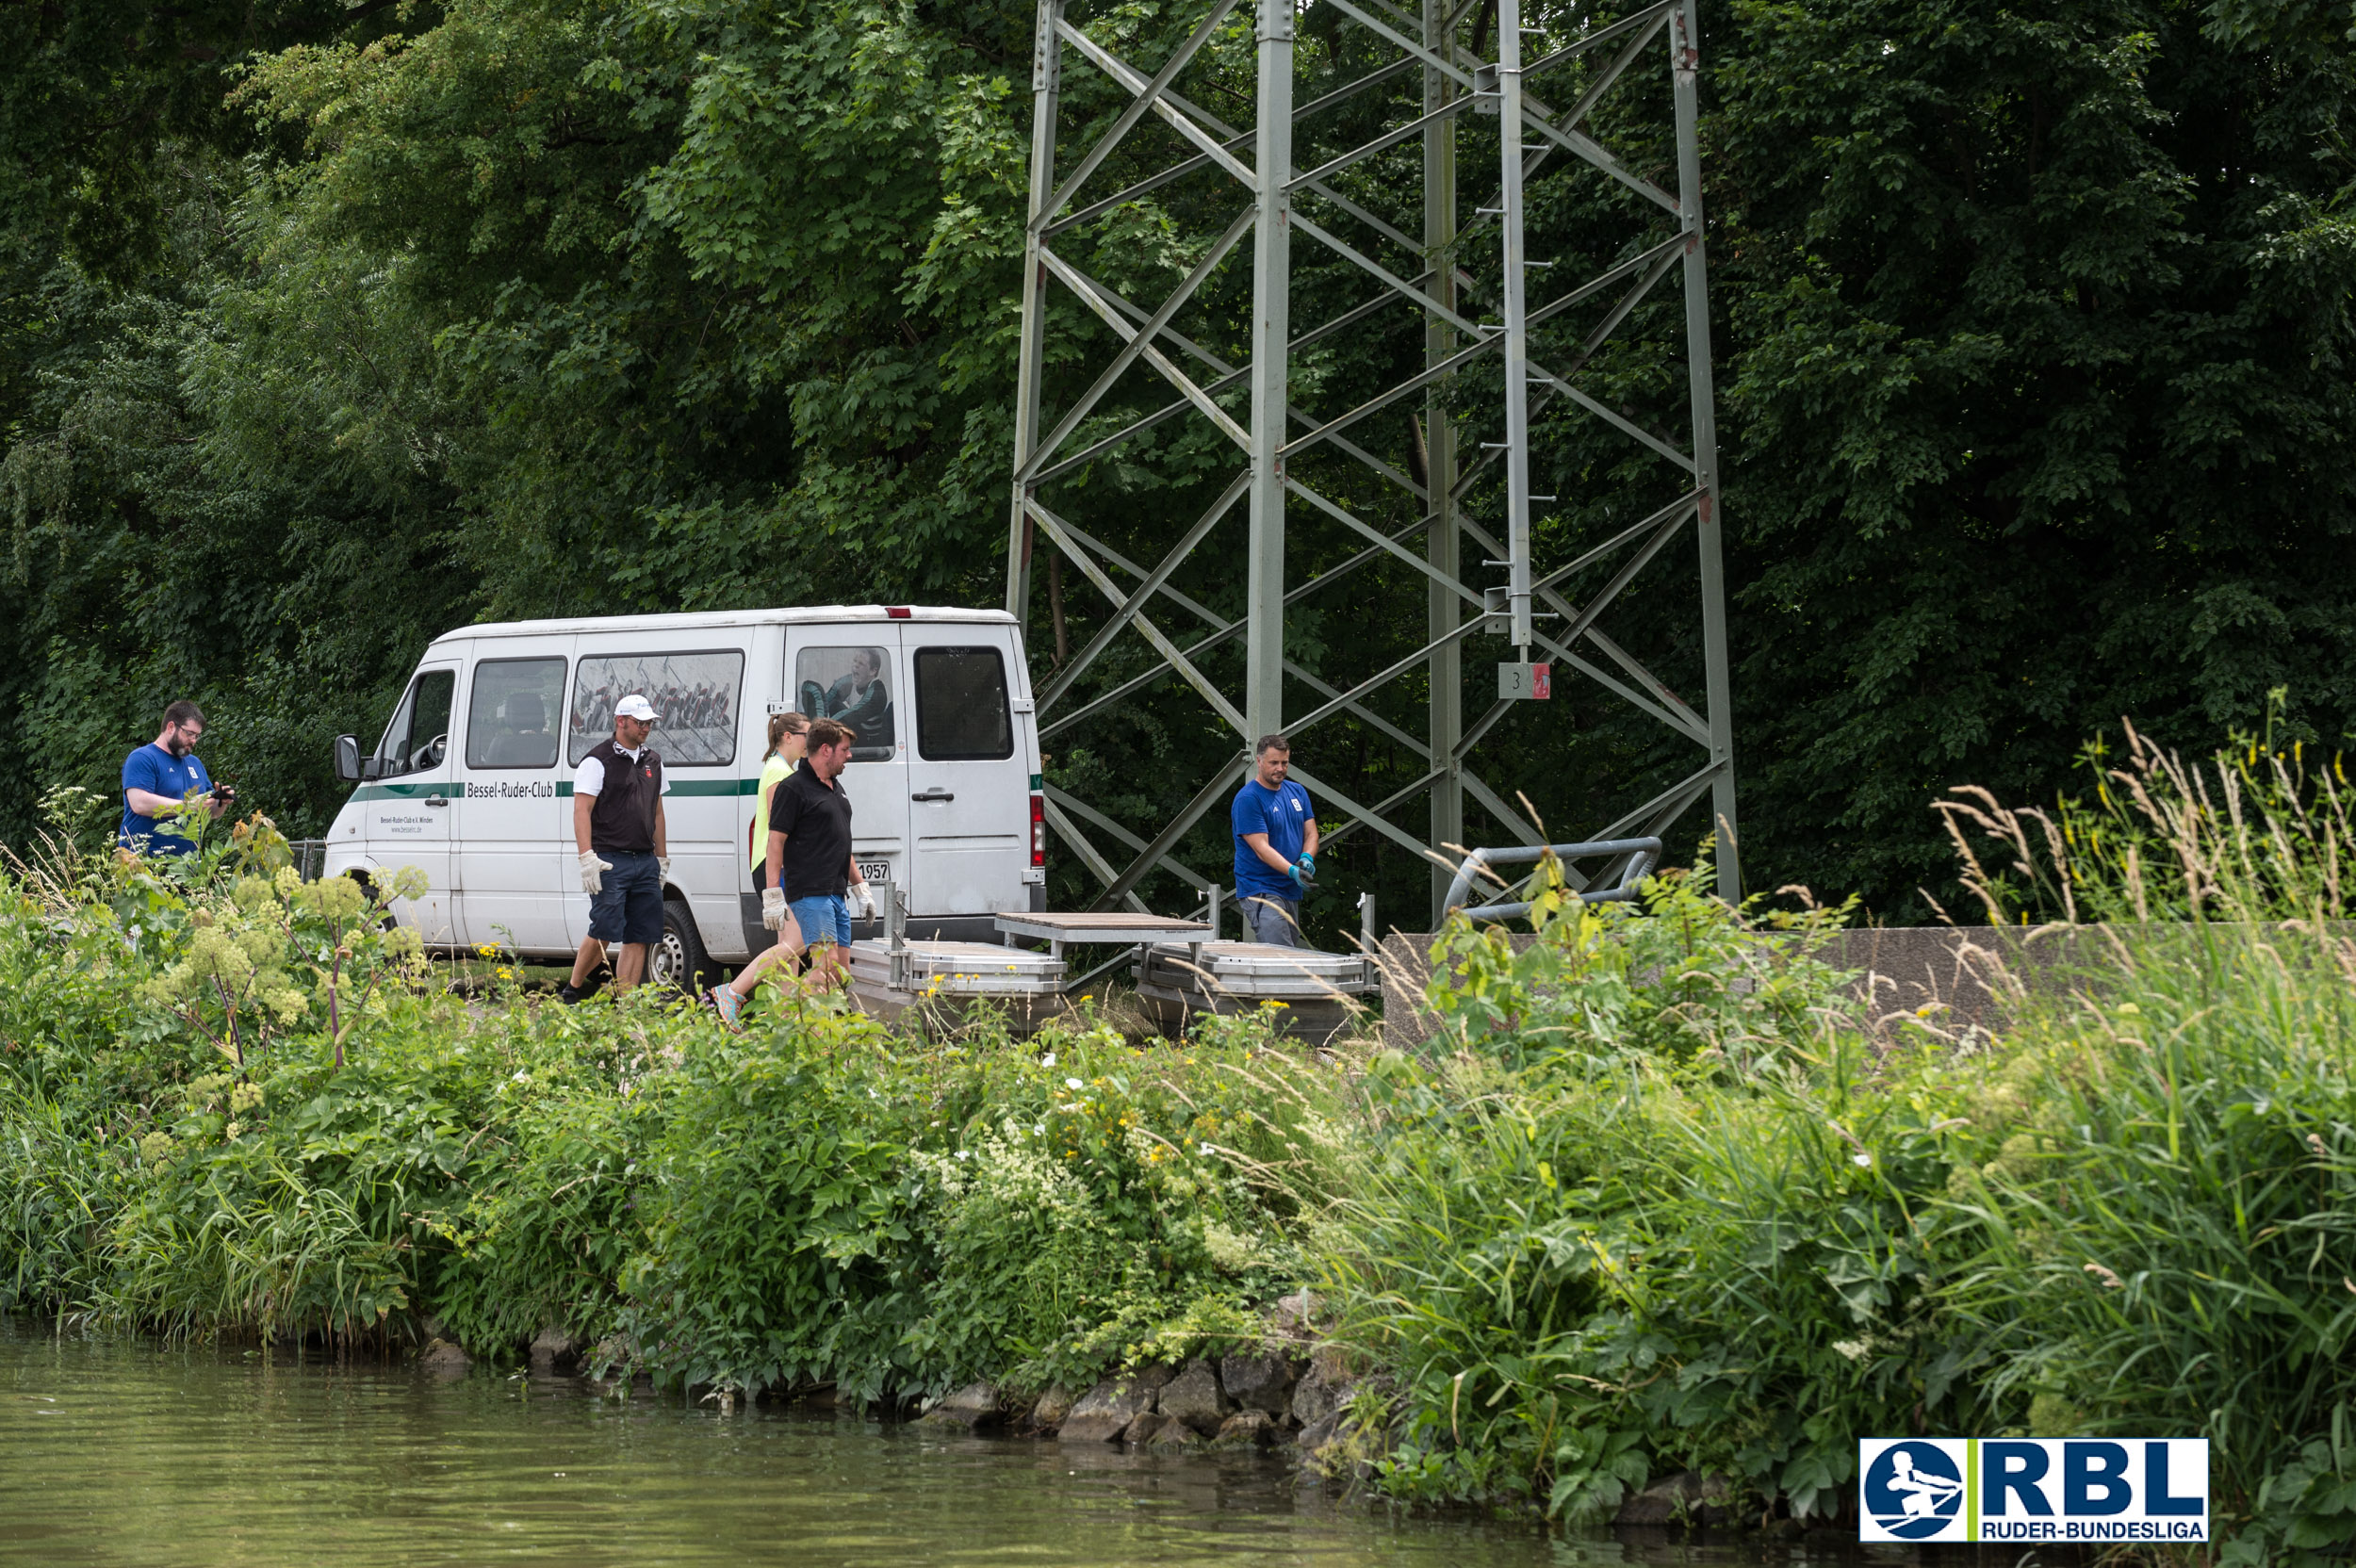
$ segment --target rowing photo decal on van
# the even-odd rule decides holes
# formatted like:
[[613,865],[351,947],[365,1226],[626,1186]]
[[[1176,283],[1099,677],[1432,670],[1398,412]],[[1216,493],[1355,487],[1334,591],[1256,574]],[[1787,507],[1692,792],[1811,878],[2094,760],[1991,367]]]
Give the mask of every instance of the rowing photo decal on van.
[[798,710],[814,718],[831,718],[850,728],[854,737],[853,761],[884,760],[894,756],[897,742],[889,658],[885,648],[871,645],[803,647],[795,659],[795,685]]
[[645,694],[659,715],[649,742],[670,766],[721,765],[734,760],[744,656],[740,650],[723,650],[634,655],[583,656],[579,662],[568,726],[568,760],[576,767],[592,747],[612,735],[615,706],[628,694]]

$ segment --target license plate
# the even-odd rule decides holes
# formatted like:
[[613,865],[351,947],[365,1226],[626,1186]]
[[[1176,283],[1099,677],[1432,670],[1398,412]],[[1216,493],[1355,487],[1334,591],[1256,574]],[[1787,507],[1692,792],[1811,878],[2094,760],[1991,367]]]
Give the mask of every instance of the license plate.
[[884,860],[859,861],[860,875],[867,881],[880,884],[892,881],[891,862]]

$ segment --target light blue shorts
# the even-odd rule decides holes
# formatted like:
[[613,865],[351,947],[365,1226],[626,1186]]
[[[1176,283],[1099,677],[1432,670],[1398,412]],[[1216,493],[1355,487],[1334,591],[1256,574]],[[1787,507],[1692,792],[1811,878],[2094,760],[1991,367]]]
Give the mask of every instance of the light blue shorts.
[[788,907],[807,947],[831,943],[847,946],[852,940],[851,923],[845,897],[841,894],[813,896],[791,901]]

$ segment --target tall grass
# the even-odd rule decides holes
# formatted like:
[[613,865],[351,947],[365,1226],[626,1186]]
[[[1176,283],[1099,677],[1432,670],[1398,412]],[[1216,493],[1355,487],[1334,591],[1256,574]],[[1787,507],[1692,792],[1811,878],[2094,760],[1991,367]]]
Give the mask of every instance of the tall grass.
[[2312,768],[2303,741],[2282,750],[2260,739],[2243,737],[2203,761],[2190,762],[2125,725],[2120,758],[2099,741],[2083,757],[2093,791],[2060,800],[2053,809],[2004,806],[1987,790],[1966,786],[1937,804],[1955,846],[1967,886],[1992,924],[2053,921],[2069,925],[2142,926],[2156,922],[2326,922],[2346,919],[2356,887],[2356,836],[2344,756],[2317,757]]
[[79,1129],[64,1108],[34,1087],[0,1078],[0,1312],[44,1311],[89,1287],[86,1260],[90,1243],[122,1199],[121,1172]]
[[2247,740],[2196,766],[2130,730],[2119,760],[2090,753],[2098,788],[2049,815],[1967,798],[1948,810],[1975,893],[1991,921],[2054,906],[2105,923],[2040,932],[2050,983],[2021,1002],[1995,1087],[2011,1131],[1990,1161],[1956,1175],[1956,1200],[1981,1218],[1982,1247],[1959,1273],[1948,1297],[1989,1359],[1991,1390],[2042,1411],[2047,1426],[2097,1432],[2161,1430],[2211,1437],[2217,1492],[2253,1522],[2236,1549],[2244,1560],[2287,1559],[2356,1541],[2356,929],[2346,923],[2356,849],[2342,760],[2309,769],[2304,751]]
[[2356,1544],[2356,933],[2341,923],[2355,846],[2341,774],[2246,743],[2195,766],[2132,733],[2083,798],[2030,811],[1967,791],[1946,804],[1968,878],[1989,920],[2025,932],[2012,942],[1997,1036],[1962,1048],[1924,1028],[1873,1034],[1799,931],[1698,906],[1674,876],[1652,885],[1644,917],[1542,908],[1533,947],[1459,926],[1442,939],[1432,999],[1446,1042],[1433,1060],[1388,1057],[1368,1079],[1374,1133],[1343,1178],[1324,1273],[1347,1341],[1399,1380],[1389,1398],[1366,1401],[1361,1448],[1407,1496],[1524,1495],[1560,1516],[1596,1518],[1666,1469],[1716,1472],[1756,1515],[1835,1516],[1847,1507],[1857,1437],[1940,1431],[2207,1435],[2226,1561],[2323,1560]]
[[1402,1386],[1383,1462],[1390,1484],[1412,1494],[1464,1498],[1519,1492],[1560,1517],[1595,1519],[1664,1467],[1718,1470],[1804,1514],[1825,1508],[1850,1474],[1860,1426],[1891,1408],[1948,1398],[1956,1369],[1915,1357],[1942,1182],[1936,1110],[1883,1091],[1888,1065],[1865,1041],[1839,974],[1812,956],[1814,920],[1782,931],[1752,924],[1672,874],[1648,888],[1645,912],[1579,908],[1541,922],[1536,945],[1516,956],[1497,933],[1454,932],[1441,945],[1455,969],[1432,993],[1454,1054],[1431,1065],[1394,1055],[1369,1078],[1380,1135],[1347,1177],[1325,1282],[1344,1313],[1345,1334],[1396,1366]]

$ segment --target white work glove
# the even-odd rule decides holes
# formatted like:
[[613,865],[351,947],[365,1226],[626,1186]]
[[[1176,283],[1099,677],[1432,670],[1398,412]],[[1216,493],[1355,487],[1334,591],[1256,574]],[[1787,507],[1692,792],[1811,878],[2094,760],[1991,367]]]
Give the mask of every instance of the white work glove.
[[859,914],[860,918],[872,920],[875,914],[875,906],[867,885],[862,881],[850,884],[847,895],[851,908]]
[[585,893],[594,897],[601,892],[603,872],[614,869],[613,863],[601,860],[595,852],[581,854],[578,860],[582,889]]
[[770,888],[763,890],[761,896],[762,923],[767,929],[774,931],[781,930],[787,917],[786,900],[780,888]]
[[666,855],[658,857],[658,865],[660,877],[665,883],[669,883],[672,879],[672,859]]

